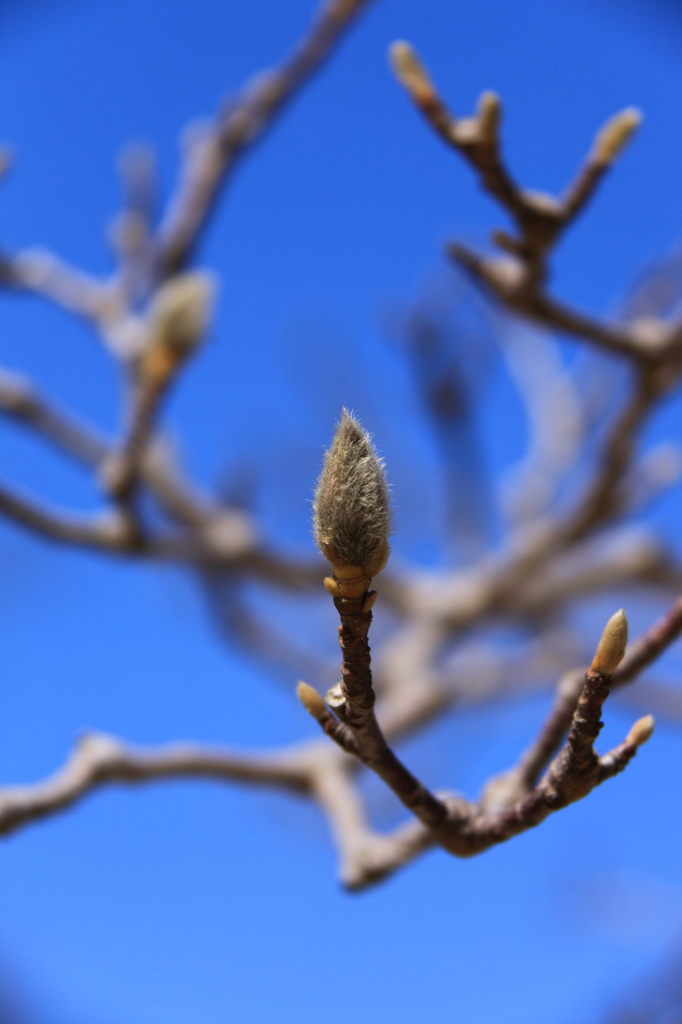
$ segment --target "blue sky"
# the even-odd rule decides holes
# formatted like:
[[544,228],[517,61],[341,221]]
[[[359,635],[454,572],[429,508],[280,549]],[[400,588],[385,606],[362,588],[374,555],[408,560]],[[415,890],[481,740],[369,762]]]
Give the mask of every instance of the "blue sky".
[[[398,506],[397,557],[433,558],[437,498],[433,453],[417,425],[418,406],[404,367],[377,329],[386,306],[411,299],[442,270],[442,243],[454,235],[480,244],[502,219],[463,167],[422,125],[387,70],[386,47],[396,37],[413,41],[456,112],[468,113],[483,88],[495,88],[505,100],[505,143],[511,164],[526,185],[556,191],[570,178],[602,120],[625,105],[643,108],[644,128],[588,213],[564,240],[556,267],[556,289],[593,312],[607,311],[642,265],[678,242],[681,221],[682,18],[673,3],[512,0],[380,0],[330,64],[241,168],[198,259],[220,275],[221,291],[213,340],[174,397],[167,418],[195,475],[208,483],[247,467],[257,478],[259,506],[268,535],[302,554],[309,551],[308,505],[322,450],[342,403],[355,407],[387,456]],[[379,889],[352,898],[339,890],[325,826],[313,809],[284,798],[192,783],[98,794],[69,814],[21,833],[0,845],[0,947],[19,988],[52,1024],[186,1024],[340,1022],[530,1024],[591,1019],[657,958],[681,923],[679,736],[665,725],[629,772],[535,831],[468,863],[433,853]],[[307,22],[313,0],[78,0],[23,3],[0,10],[0,136],[16,148],[17,166],[0,191],[0,241],[11,248],[42,243],[93,272],[110,269],[106,230],[120,202],[115,157],[126,140],[147,140],[156,146],[164,188],[175,179],[178,129],[287,50]],[[181,573],[56,550],[3,525],[0,529],[0,631],[4,656],[0,700],[0,779],[29,782],[58,766],[79,730],[91,726],[143,743],[186,737],[238,745],[278,744],[314,734],[291,693],[225,646],[212,630],[201,595]],[[109,431],[116,429],[117,381],[108,360],[84,328],[36,302],[0,296],[0,358]],[[507,765],[534,729],[545,703],[541,700],[459,715],[406,751],[432,784],[475,788],[487,774]],[[67,506],[94,509],[99,499],[83,478],[5,426],[0,435],[0,474]],[[522,433],[508,387],[495,380],[486,395],[494,418],[513,417],[488,454],[498,471],[521,451]],[[609,714],[605,742],[620,737],[632,714],[615,706]],[[602,892],[617,892],[616,908],[591,911]],[[673,507],[665,506],[663,524],[674,528]]]

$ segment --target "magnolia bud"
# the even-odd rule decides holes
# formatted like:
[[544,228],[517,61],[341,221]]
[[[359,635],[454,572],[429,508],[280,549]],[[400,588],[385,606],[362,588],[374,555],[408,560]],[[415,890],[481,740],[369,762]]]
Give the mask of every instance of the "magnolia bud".
[[392,70],[398,80],[408,92],[418,97],[435,94],[435,90],[429,76],[411,45],[404,41],[396,41],[389,47],[389,58]]
[[611,118],[598,133],[593,144],[592,159],[597,163],[607,166],[614,162],[621,152],[642,121],[642,114],[637,108],[626,108]]
[[330,560],[338,576],[351,577],[361,574],[370,577],[382,570],[388,558],[390,523],[389,493],[382,460],[378,457],[370,438],[357,420],[344,409],[331,446],[326,453],[314,500],[314,536],[320,550]]
[[655,721],[653,715],[647,715],[637,720],[633,725],[628,733],[626,741],[634,746],[639,747],[648,741],[651,737],[654,731]]
[[501,100],[495,92],[487,91],[481,94],[478,101],[476,115],[476,120],[480,136],[486,141],[492,142],[496,139],[502,112]]
[[597,650],[591,665],[591,671],[607,676],[612,675],[624,657],[628,639],[628,623],[624,609],[620,609],[608,620],[598,645]]
[[318,721],[327,709],[322,698],[316,690],[311,686],[303,681],[299,681],[296,690],[297,696],[303,706],[309,714]]
[[154,299],[149,315],[149,327],[152,346],[160,345],[180,357],[188,356],[201,342],[209,326],[215,289],[214,277],[204,272],[189,272],[174,276],[161,286]]

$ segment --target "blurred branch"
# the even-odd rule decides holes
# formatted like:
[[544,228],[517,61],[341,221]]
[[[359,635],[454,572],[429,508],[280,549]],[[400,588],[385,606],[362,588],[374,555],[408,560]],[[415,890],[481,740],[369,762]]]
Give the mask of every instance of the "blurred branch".
[[[181,744],[146,752],[102,735],[86,737],[54,776],[36,785],[0,790],[0,831],[8,832],[65,808],[102,785],[194,776],[278,787],[309,796],[321,806],[336,838],[345,885],[356,889],[385,877],[433,845],[457,856],[471,856],[533,827],[625,768],[654,728],[650,716],[636,722],[623,742],[602,757],[594,750],[609,689],[635,678],[682,633],[682,598],[625,653],[625,616],[618,612],[607,625],[589,670],[562,671],[584,647],[567,624],[578,600],[625,586],[668,593],[682,584],[682,569],[657,535],[628,529],[641,431],[682,375],[682,322],[645,303],[646,313],[629,322],[605,322],[564,305],[547,293],[551,256],[563,233],[581,212],[640,120],[634,111],[624,111],[603,128],[572,185],[558,198],[527,191],[516,182],[503,159],[499,138],[500,100],[484,92],[474,116],[458,119],[450,113],[412,50],[402,42],[392,48],[395,72],[432,129],[473,167],[484,189],[510,215],[515,233],[497,232],[493,238],[503,255],[489,258],[454,245],[449,252],[513,314],[626,357],[630,388],[613,412],[606,392],[600,402],[609,422],[589,433],[582,380],[544,342],[517,345],[507,353],[530,419],[531,442],[521,475],[520,513],[497,547],[458,571],[385,573],[382,594],[392,614],[373,676],[368,637],[376,593],[367,588],[389,558],[390,506],[382,462],[358,422],[345,412],[322,473],[315,501],[315,539],[334,571],[324,582],[340,617],[341,679],[323,699],[310,685],[299,683],[299,697],[335,746],[325,740],[263,754],[241,754]],[[247,607],[243,582],[275,585],[293,596],[318,584],[319,563],[285,556],[264,540],[254,511],[226,504],[188,480],[161,434],[166,400],[209,331],[213,278],[186,270],[234,167],[328,56],[370,0],[326,0],[307,36],[281,66],[256,79],[201,132],[188,140],[181,179],[156,229],[156,177],[150,154],[129,155],[123,166],[124,205],[113,235],[120,268],[103,284],[40,251],[0,257],[0,283],[43,296],[90,322],[123,364],[127,399],[120,439],[110,443],[53,406],[20,378],[0,375],[0,411],[90,471],[108,499],[105,514],[86,518],[64,515],[0,486],[0,515],[41,536],[64,544],[183,565],[207,588],[230,636],[270,661],[303,663],[299,637],[279,632]],[[390,745],[432,721],[453,705],[524,693],[557,676],[562,675],[549,716],[512,769],[489,780],[479,801],[433,792],[409,770]],[[452,338],[426,315],[410,322],[412,365],[448,471],[470,412]],[[370,827],[354,776],[365,766],[382,779],[416,819],[383,836]],[[584,467],[583,489],[570,505],[562,488]],[[501,626],[514,635],[515,653],[504,650],[494,632]],[[449,492],[454,532],[464,509]]]
[[295,754],[252,756],[199,747],[193,744],[181,744],[160,748],[150,752],[127,746],[108,736],[92,734],[82,738],[62,769],[43,782],[31,786],[11,787],[0,790],[0,833],[8,834],[31,822],[56,813],[74,804],[96,788],[113,783],[139,783],[174,778],[200,777],[272,785],[300,792],[308,791],[310,784],[309,773]]
[[280,67],[262,73],[250,82],[239,97],[228,103],[211,124],[200,136],[189,141],[182,176],[163,218],[158,234],[158,264],[161,277],[176,273],[189,262],[231,171],[241,156],[260,139],[281,111],[331,54],[345,32],[371,0],[324,0],[309,32]]
[[22,527],[28,529],[46,539],[66,544],[109,551],[125,551],[133,546],[124,517],[114,514],[108,514],[84,518],[68,517],[37,504],[0,484],[0,514]]
[[47,250],[41,249],[30,249],[11,255],[0,253],[0,285],[22,292],[27,292],[51,302],[65,311],[83,319],[97,330],[102,330],[122,315],[122,308],[116,285],[109,283],[104,283],[81,271],[74,268]]
[[614,675],[613,686],[620,686],[630,682],[657,659],[682,634],[682,598],[679,598],[663,616],[659,619],[631,645],[624,660]]
[[96,470],[108,452],[108,445],[90,428],[86,428],[66,414],[46,402],[25,378],[0,370],[0,412],[24,427],[29,428],[61,452],[87,468]]

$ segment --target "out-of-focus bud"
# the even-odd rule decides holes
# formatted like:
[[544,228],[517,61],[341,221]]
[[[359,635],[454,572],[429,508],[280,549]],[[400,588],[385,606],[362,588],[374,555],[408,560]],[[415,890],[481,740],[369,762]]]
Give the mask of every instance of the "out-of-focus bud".
[[490,90],[482,93],[478,100],[476,118],[479,132],[482,139],[489,142],[496,141],[502,112],[502,106],[499,96]]
[[650,739],[654,731],[655,721],[653,715],[646,715],[635,722],[627,735],[626,742],[632,744],[637,747],[640,747]]
[[318,721],[323,716],[327,709],[323,700],[319,693],[311,686],[303,681],[299,681],[296,690],[297,696],[303,706],[310,715]]
[[145,339],[137,366],[140,379],[154,389],[164,389],[174,377],[181,365],[200,345],[209,327],[215,289],[214,279],[210,274],[199,272],[190,272],[176,275],[161,286],[153,300],[145,321],[142,326]]
[[611,676],[624,657],[628,639],[628,621],[624,610],[620,609],[608,620],[598,645],[596,653],[590,667],[592,671],[605,676]]
[[215,282],[213,276],[204,272],[189,272],[175,276],[161,286],[154,299],[149,314],[149,328],[152,345],[161,345],[184,358],[195,350],[203,339],[209,327],[215,291]]
[[642,121],[642,113],[636,108],[632,107],[625,109],[612,117],[599,131],[594,142],[592,152],[592,161],[608,166],[613,163],[620,154]]
[[382,460],[378,457],[371,440],[358,421],[344,409],[331,446],[326,453],[314,500],[314,536],[320,550],[331,562],[338,578],[350,578],[360,575],[371,577],[383,568],[389,556],[390,511],[389,494]]
[[396,41],[389,47],[389,59],[391,67],[396,77],[406,90],[417,99],[423,99],[436,94],[435,90],[427,72],[411,45],[405,41]]

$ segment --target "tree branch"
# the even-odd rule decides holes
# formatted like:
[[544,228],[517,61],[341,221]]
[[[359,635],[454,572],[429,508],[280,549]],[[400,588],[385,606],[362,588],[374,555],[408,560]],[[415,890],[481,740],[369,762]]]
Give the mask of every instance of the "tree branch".
[[241,156],[261,138],[285,106],[331,54],[345,32],[371,0],[324,0],[309,32],[279,68],[263,73],[246,86],[240,97],[227,105],[204,135],[189,145],[182,176],[162,221],[158,234],[158,264],[161,277],[169,276],[186,266],[210,218],[229,174]]
[[264,755],[245,755],[199,747],[193,744],[176,744],[148,751],[128,746],[111,737],[92,733],[81,740],[63,767],[43,782],[27,786],[8,787],[0,791],[0,834],[8,834],[33,821],[50,816],[77,803],[85,796],[104,785],[140,783],[166,779],[196,777],[231,780],[278,787],[305,793],[310,791],[310,773],[304,758],[296,753]]

